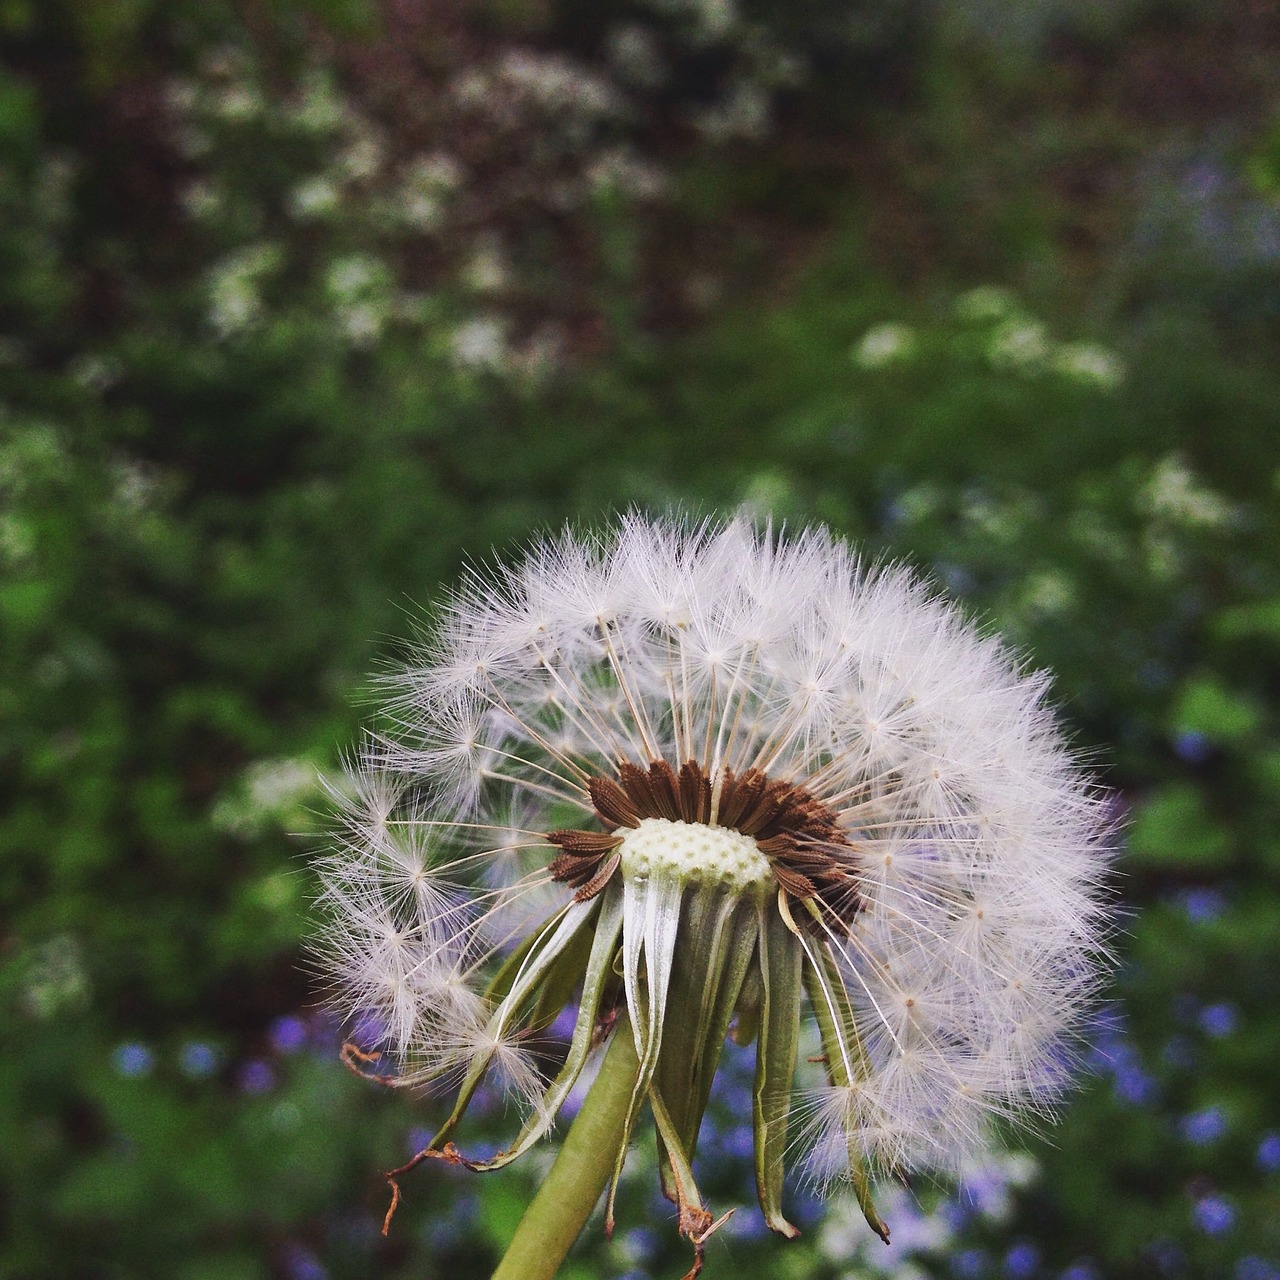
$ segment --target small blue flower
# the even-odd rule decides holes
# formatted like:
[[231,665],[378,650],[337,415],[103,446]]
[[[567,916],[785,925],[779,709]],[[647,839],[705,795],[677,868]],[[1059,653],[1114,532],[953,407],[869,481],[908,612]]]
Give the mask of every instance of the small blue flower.
[[128,1078],[138,1078],[148,1076],[154,1067],[154,1054],[148,1046],[135,1042],[128,1042],[118,1046],[112,1056],[113,1065],[119,1074]]
[[728,1155],[744,1159],[750,1158],[754,1150],[754,1133],[752,1125],[748,1123],[733,1125],[724,1133],[720,1149]]
[[548,1030],[548,1035],[558,1040],[568,1041],[572,1039],[576,1023],[576,1010],[570,1005],[566,1005],[555,1018]]
[[1074,1263],[1061,1273],[1060,1280],[1101,1280],[1100,1273],[1094,1263],[1088,1259],[1083,1259]]
[[1199,1018],[1199,1025],[1206,1034],[1215,1038],[1225,1037],[1235,1032],[1239,1019],[1238,1010],[1232,1003],[1220,1002],[1205,1007],[1201,1012]]
[[1011,1246],[1006,1254],[1004,1264],[1005,1273],[1013,1280],[1028,1280],[1039,1271],[1040,1257],[1038,1249],[1030,1242],[1018,1242]]
[[823,1212],[823,1206],[821,1201],[811,1189],[801,1186],[796,1189],[791,1207],[790,1219],[802,1229],[812,1228],[821,1219]]
[[445,1249],[455,1246],[463,1240],[480,1213],[480,1199],[473,1193],[458,1195],[451,1203],[448,1213],[430,1215],[422,1226],[422,1237],[433,1249]]
[[291,1054],[305,1047],[307,1036],[307,1027],[301,1018],[294,1016],[286,1016],[277,1019],[272,1025],[270,1031],[270,1041],[276,1052],[283,1054]]
[[653,1228],[646,1226],[638,1226],[627,1230],[623,1238],[628,1256],[633,1259],[646,1260],[654,1256],[658,1246],[658,1234]]
[[1237,1262],[1234,1273],[1234,1280],[1280,1280],[1280,1268],[1268,1260],[1255,1255],[1249,1255],[1242,1258]]
[[263,1094],[271,1090],[275,1082],[275,1075],[269,1064],[261,1060],[251,1060],[242,1065],[237,1076],[237,1083],[242,1092],[253,1095]]
[[1259,1168],[1264,1172],[1271,1173],[1280,1170],[1280,1132],[1273,1131],[1263,1136],[1258,1146],[1256,1154],[1256,1161]]
[[179,1065],[184,1074],[193,1079],[204,1079],[216,1072],[220,1064],[221,1056],[215,1047],[205,1042],[191,1041],[183,1045],[179,1052]]
[[1202,764],[1212,754],[1212,745],[1206,735],[1197,731],[1182,731],[1174,737],[1173,746],[1175,754],[1184,762],[1193,765]]
[[988,1261],[986,1253],[982,1250],[970,1248],[958,1251],[951,1256],[950,1265],[953,1274],[963,1280],[979,1280],[986,1270]]
[[1221,1107],[1216,1105],[1188,1115],[1183,1118],[1179,1126],[1181,1134],[1186,1141],[1197,1146],[1207,1145],[1214,1142],[1226,1132],[1228,1126],[1226,1114]]
[[769,1228],[761,1214],[750,1212],[738,1212],[724,1225],[731,1238],[741,1240],[762,1240],[769,1237]]
[[1159,1092],[1158,1081],[1138,1066],[1126,1066],[1118,1070],[1115,1077],[1115,1093],[1124,1102],[1139,1106],[1151,1105],[1157,1100]]
[[303,1246],[294,1244],[287,1247],[284,1259],[284,1267],[289,1280],[328,1280],[328,1272],[312,1252]]
[[1225,907],[1225,897],[1221,890],[1209,887],[1198,887],[1184,891],[1181,896],[1181,904],[1188,918],[1196,923],[1208,922],[1220,917]]
[[1206,1234],[1215,1235],[1221,1234],[1231,1229],[1235,1225],[1236,1213],[1235,1208],[1225,1198],[1215,1195],[1207,1195],[1198,1200],[1194,1206],[1192,1215],[1195,1225]]
[[387,1039],[387,1029],[385,1023],[374,1010],[365,1009],[353,1020],[350,1038],[359,1045],[370,1046],[381,1044]]
[[434,1135],[432,1130],[421,1127],[411,1127],[405,1136],[404,1149],[408,1157],[412,1157],[429,1145]]

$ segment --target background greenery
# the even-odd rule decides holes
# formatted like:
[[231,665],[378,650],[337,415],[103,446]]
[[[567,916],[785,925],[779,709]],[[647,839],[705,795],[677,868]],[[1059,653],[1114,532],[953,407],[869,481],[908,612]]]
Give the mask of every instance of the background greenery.
[[[1057,698],[1129,824],[1116,890],[1127,912],[1121,969],[1081,1089],[1060,1127],[948,1189],[889,1190],[895,1248],[872,1247],[847,1204],[820,1207],[796,1187],[797,1244],[764,1240],[749,1190],[741,1060],[730,1060],[701,1151],[713,1206],[745,1205],[709,1249],[708,1276],[1037,1278],[1280,1277],[1280,736],[1280,61],[1280,13],[1274,3],[1158,0],[474,0],[3,0],[0,90],[0,825],[0,1275],[17,1278],[486,1277],[538,1175],[537,1158],[485,1180],[433,1168],[413,1178],[390,1240],[380,1238],[383,1169],[417,1147],[441,1105],[379,1091],[343,1072],[302,956],[323,777],[356,731],[365,679],[466,555],[510,554],[534,531],[635,503],[816,519],[932,574],[1057,675]],[[570,1262],[573,1276],[676,1277],[688,1263],[640,1148],[612,1243],[590,1228]],[[511,1127],[491,1099],[477,1142]]]

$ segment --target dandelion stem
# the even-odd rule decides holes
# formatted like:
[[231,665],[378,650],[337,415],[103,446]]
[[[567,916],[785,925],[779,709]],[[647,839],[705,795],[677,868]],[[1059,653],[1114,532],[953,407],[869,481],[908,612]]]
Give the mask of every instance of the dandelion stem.
[[601,1067],[551,1169],[520,1222],[509,1247],[491,1280],[552,1280],[596,1204],[614,1168],[620,1139],[624,1131],[639,1067],[632,1030],[626,1018],[620,1016]]

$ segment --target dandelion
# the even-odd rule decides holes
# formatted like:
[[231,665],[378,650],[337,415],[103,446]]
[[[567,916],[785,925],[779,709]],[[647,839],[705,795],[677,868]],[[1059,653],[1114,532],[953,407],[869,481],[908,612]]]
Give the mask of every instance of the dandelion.
[[[498,1276],[550,1277],[607,1184],[606,1225],[631,1134],[646,1103],[657,1127],[662,1183],[697,1254],[716,1225],[691,1174],[701,1121],[726,1036],[757,1047],[752,1104],[757,1195],[767,1226],[788,1238],[798,1233],[783,1213],[783,1170],[792,1162],[822,1186],[848,1181],[874,1232],[889,1239],[870,1192],[878,1173],[964,1169],[987,1148],[994,1122],[1048,1116],[1068,1080],[1073,1031],[1098,985],[1105,954],[1103,801],[1067,750],[1046,703],[1046,677],[1028,671],[903,568],[870,566],[821,528],[786,537],[741,521],[697,524],[632,515],[598,538],[568,534],[540,543],[514,568],[470,575],[428,629],[412,666],[390,680],[389,712],[358,758],[338,846],[323,862],[321,955],[345,1012],[378,1022],[382,1043],[346,1049],[350,1063],[394,1086],[456,1078],[457,1105],[430,1145],[394,1177],[430,1157],[490,1170],[516,1159],[549,1131],[589,1059],[604,1060],[558,1160],[521,1226]],[[524,1117],[509,1148],[489,1160],[469,1160],[452,1141],[469,1101],[484,1078],[500,1081]],[[573,1022],[571,1042],[549,1077],[533,1045],[558,1017]],[[821,1045],[816,1063],[800,1062],[803,1034]]]

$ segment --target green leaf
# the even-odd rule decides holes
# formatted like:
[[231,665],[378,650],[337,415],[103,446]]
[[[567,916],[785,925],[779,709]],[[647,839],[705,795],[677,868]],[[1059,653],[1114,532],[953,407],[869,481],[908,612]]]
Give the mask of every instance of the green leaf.
[[1258,729],[1261,718],[1259,708],[1250,700],[1225,688],[1209,675],[1192,679],[1184,685],[1176,703],[1171,718],[1174,729],[1178,732],[1199,733],[1216,742],[1231,742],[1247,737]]
[[1140,864],[1160,868],[1202,872],[1220,870],[1231,861],[1230,836],[1208,810],[1200,791],[1190,783],[1173,783],[1153,793],[1138,812],[1130,832],[1128,856]]

